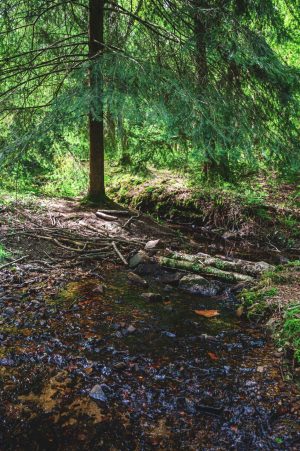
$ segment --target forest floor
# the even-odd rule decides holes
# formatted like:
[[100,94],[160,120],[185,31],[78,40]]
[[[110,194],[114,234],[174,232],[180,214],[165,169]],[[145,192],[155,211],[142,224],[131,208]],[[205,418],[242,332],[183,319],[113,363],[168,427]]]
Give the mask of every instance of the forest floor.
[[[244,207],[235,202],[229,213],[226,204],[218,202],[219,210],[209,217],[203,207],[200,216],[189,203],[192,219],[185,213],[169,218],[170,224],[160,224],[149,216],[133,211],[129,216],[107,221],[96,217],[94,208],[84,207],[76,200],[36,199],[17,203],[6,197],[1,204],[1,243],[10,253],[9,259],[0,264],[0,394],[0,448],[7,450],[114,450],[188,449],[211,450],[298,450],[300,445],[300,394],[297,386],[298,368],[291,369],[291,362],[283,347],[276,347],[264,324],[237,312],[240,303],[229,286],[220,296],[207,297],[186,293],[178,288],[174,274],[167,271],[142,273],[142,281],[128,276],[132,270],[123,265],[119,254],[127,259],[145,246],[148,241],[159,239],[163,248],[225,255],[282,264],[299,256],[295,222],[298,214],[294,205],[279,207],[280,212],[266,218],[267,226],[263,225],[261,214],[273,212],[274,205],[267,206],[258,216],[245,215]],[[283,299],[299,301],[299,267],[285,267],[277,280],[278,290],[272,297],[280,296],[281,308]],[[164,217],[169,207],[164,192],[160,187],[160,198],[152,197],[155,187],[132,196],[131,204],[143,209],[159,204],[161,208],[151,210],[158,216]],[[150,302],[142,296],[146,291],[160,295],[159,302]],[[262,290],[256,286],[245,292],[245,309],[249,308],[250,290]],[[195,310],[212,312],[211,318],[196,314]],[[176,208],[180,211],[183,202],[179,201]],[[282,222],[282,217],[289,218],[289,222]],[[185,209],[187,196],[183,196]]]

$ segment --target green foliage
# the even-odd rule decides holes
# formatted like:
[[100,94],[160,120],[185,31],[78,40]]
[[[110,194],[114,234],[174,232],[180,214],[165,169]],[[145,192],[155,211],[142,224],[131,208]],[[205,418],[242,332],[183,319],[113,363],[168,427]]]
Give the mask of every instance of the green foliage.
[[[106,53],[92,62],[88,62],[87,33],[87,9],[85,3],[63,2],[53,3],[49,9],[41,0],[21,0],[12,7],[10,0],[2,0],[0,8],[0,32],[3,37],[0,46],[1,97],[0,158],[2,187],[38,192],[46,187],[46,192],[61,194],[81,193],[86,187],[85,169],[79,169],[79,181],[69,159],[71,154],[76,161],[89,159],[86,120],[89,111],[95,118],[104,109],[107,159],[114,164],[120,163],[128,172],[143,176],[148,175],[149,167],[174,169],[188,174],[195,184],[222,182],[239,183],[241,178],[250,177],[260,171],[267,173],[274,169],[288,176],[299,173],[300,163],[297,142],[299,130],[299,64],[296,53],[299,42],[298,11],[291,2],[214,0],[210,9],[200,7],[201,3],[169,0],[167,6],[159,0],[160,8],[154,3],[124,0],[113,6],[113,13],[108,0],[105,21]],[[99,98],[99,85],[93,93],[86,81],[89,67],[103,86],[103,95]],[[249,205],[259,206],[263,201],[262,195],[251,190],[244,196]],[[203,35],[199,36],[195,32],[197,21],[201,24]],[[199,78],[204,67],[206,72],[200,84]],[[200,58],[203,62],[202,70],[198,63]]]
[[9,254],[4,247],[0,244],[0,262],[4,260],[9,257]]
[[282,329],[280,336],[280,343],[286,347],[292,349],[294,353],[294,357],[300,364],[300,304],[298,304],[291,302],[289,306],[286,310],[284,316],[284,321]]
[[74,159],[71,155],[58,158],[55,159],[55,165],[52,174],[47,177],[47,182],[41,191],[47,195],[54,196],[68,196],[72,197],[84,194],[88,183],[88,177],[87,168],[79,162]]

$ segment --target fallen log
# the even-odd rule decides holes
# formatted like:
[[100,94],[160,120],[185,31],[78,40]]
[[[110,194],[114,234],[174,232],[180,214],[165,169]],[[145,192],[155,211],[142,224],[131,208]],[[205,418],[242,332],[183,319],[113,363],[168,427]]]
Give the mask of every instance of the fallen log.
[[232,271],[252,276],[256,276],[260,275],[264,271],[269,270],[269,271],[274,269],[273,266],[265,262],[253,262],[245,260],[240,259],[236,259],[228,260],[224,257],[213,257],[207,254],[201,253],[194,255],[187,254],[178,252],[175,252],[171,254],[170,253],[169,257],[176,260],[181,260],[190,262],[195,263],[200,263],[206,266],[211,266],[221,270]]
[[225,271],[211,266],[207,266],[201,262],[193,262],[185,260],[179,260],[171,258],[163,257],[158,257],[157,262],[162,266],[174,269],[178,269],[187,271],[202,275],[211,276],[222,281],[230,283],[243,282],[250,282],[254,280],[251,276],[238,273]]

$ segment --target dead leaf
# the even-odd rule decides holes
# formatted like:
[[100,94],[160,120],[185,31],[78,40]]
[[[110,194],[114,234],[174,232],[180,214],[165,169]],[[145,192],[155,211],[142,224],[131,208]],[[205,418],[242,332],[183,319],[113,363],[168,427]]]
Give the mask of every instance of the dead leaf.
[[196,310],[194,311],[197,315],[202,316],[206,318],[212,318],[220,315],[219,311],[217,310]]
[[212,359],[211,360],[215,361],[219,360],[218,356],[214,353],[212,352],[208,352],[208,356]]
[[237,310],[236,309],[236,314],[239,318],[240,317],[244,314],[244,308],[243,306],[239,306]]

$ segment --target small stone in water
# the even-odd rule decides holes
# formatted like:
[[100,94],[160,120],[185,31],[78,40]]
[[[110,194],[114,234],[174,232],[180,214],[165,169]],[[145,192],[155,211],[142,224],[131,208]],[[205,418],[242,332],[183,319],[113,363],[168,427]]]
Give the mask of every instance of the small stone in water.
[[166,331],[164,331],[163,330],[162,335],[166,336],[170,338],[176,338],[176,334]]
[[103,391],[102,387],[99,385],[95,385],[92,389],[89,394],[90,397],[96,400],[102,401],[103,402],[107,402],[107,398],[104,392]]
[[147,287],[148,285],[147,281],[142,278],[138,275],[132,272],[129,272],[127,275],[128,280],[132,283],[136,285],[139,285]]
[[133,333],[137,330],[136,329],[133,325],[131,325],[127,328],[127,332],[129,333]]
[[129,267],[131,268],[135,268],[140,264],[148,262],[150,259],[148,255],[143,251],[140,251],[132,257],[131,258],[129,262]]

